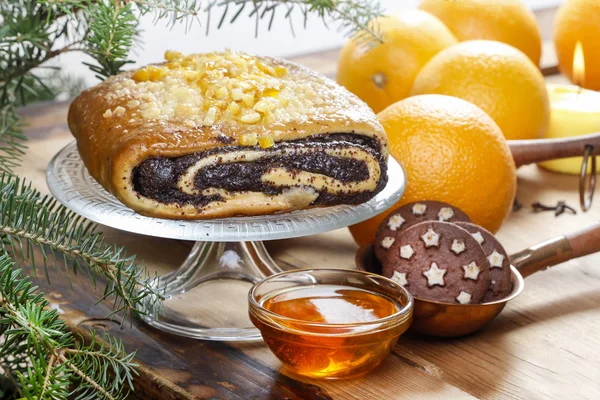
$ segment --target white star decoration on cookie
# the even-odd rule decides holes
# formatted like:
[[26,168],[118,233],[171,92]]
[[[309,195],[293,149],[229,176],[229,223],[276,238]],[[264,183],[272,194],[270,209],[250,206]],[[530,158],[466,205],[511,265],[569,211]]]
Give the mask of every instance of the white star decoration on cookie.
[[472,234],[472,236],[479,244],[483,244],[485,240],[480,232],[475,232],[477,233]]
[[451,250],[457,255],[465,251],[465,245],[463,241],[455,239],[452,244],[451,246]]
[[407,283],[406,277],[406,273],[402,273],[397,271],[394,271],[394,275],[390,278],[397,283],[402,286],[405,286]]
[[436,285],[445,286],[444,276],[447,270],[443,269],[439,269],[437,263],[433,262],[430,267],[428,271],[423,272],[423,275],[427,278],[429,287]]
[[488,257],[488,259],[492,268],[502,268],[502,265],[504,260],[504,256],[496,251],[495,249],[492,254]]
[[456,299],[460,304],[469,304],[471,300],[472,295],[464,291],[461,291],[459,295]]
[[454,215],[454,212],[452,208],[448,207],[442,207],[438,213],[439,221],[447,221],[451,219]]
[[414,253],[414,251],[410,245],[404,245],[406,246],[401,246],[400,251],[400,256],[405,259],[410,259]]
[[429,228],[427,232],[423,235],[421,237],[423,241],[425,244],[426,248],[433,247],[437,247],[439,244],[439,235],[431,228]]
[[424,204],[418,203],[412,206],[412,213],[417,216],[422,216],[426,212],[427,206]]
[[467,279],[477,280],[478,276],[480,272],[480,269],[474,261],[469,264],[462,267],[464,271],[464,278]]
[[382,247],[386,248],[384,249],[389,249],[391,246],[395,241],[396,240],[392,237],[384,237],[384,238],[381,242]]
[[405,221],[405,220],[401,215],[397,214],[398,215],[393,215],[389,220],[387,225],[390,230],[395,231],[402,226],[402,225]]

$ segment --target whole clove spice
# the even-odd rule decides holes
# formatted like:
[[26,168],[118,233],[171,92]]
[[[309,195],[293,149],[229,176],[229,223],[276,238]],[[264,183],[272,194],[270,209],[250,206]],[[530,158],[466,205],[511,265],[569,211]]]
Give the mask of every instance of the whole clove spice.
[[569,213],[574,215],[577,214],[576,210],[568,205],[562,200],[557,202],[556,206],[548,206],[543,204],[539,202],[536,202],[531,205],[532,208],[535,213],[549,211],[554,211],[556,217],[557,217],[565,213]]
[[513,203],[512,210],[514,212],[516,212],[522,209],[523,208],[523,204],[519,202],[517,198],[515,198]]

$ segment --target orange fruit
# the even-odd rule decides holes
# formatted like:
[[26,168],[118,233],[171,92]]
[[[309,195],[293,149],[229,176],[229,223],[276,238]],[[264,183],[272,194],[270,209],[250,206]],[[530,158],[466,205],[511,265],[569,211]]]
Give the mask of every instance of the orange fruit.
[[433,0],[424,0],[419,8],[436,16],[452,31],[459,41],[475,40],[479,39],[500,41],[513,46],[524,52],[537,67],[540,61],[542,45],[540,32],[533,12],[520,0]]
[[500,127],[506,139],[529,139],[538,138],[546,132],[548,125],[550,112],[548,95],[544,79],[539,69],[520,51],[513,47],[497,41],[466,41],[445,49],[432,58],[428,64],[420,71],[413,85],[412,94],[443,94],[458,97],[473,103],[488,113]]
[[582,46],[585,69],[584,77],[582,82],[575,82],[579,85],[592,90],[600,90],[600,0],[568,0],[561,7],[556,16],[554,27],[554,43],[559,63],[559,70],[573,81],[573,60],[576,43],[580,41]]
[[409,96],[414,79],[420,69],[439,51],[458,42],[446,26],[433,16],[421,10],[403,9],[391,15],[379,18],[375,21],[384,37],[385,43],[369,47],[355,37],[349,40],[342,49],[337,74],[337,81],[366,102],[376,113],[393,103]]
[[386,131],[390,142],[392,156],[401,163],[407,175],[407,189],[400,201],[388,211],[364,222],[350,227],[351,232],[357,242],[362,245],[372,241],[378,226],[388,213],[404,204],[416,201],[433,200],[446,202],[463,210],[474,222],[493,232],[497,231],[511,210],[516,190],[516,169],[511,153],[497,124],[483,111],[471,103],[454,97],[438,95],[422,95],[408,98],[392,105],[377,115]]

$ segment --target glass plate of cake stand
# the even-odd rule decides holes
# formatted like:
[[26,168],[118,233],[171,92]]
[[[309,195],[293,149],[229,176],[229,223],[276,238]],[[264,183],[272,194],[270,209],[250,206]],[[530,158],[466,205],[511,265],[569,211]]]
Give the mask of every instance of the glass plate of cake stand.
[[361,205],[344,205],[295,211],[290,213],[208,220],[171,220],[148,217],[138,214],[124,205],[100,186],[89,174],[80,157],[75,141],[63,148],[52,160],[47,169],[47,183],[53,195],[64,205],[82,216],[100,224],[120,230],[150,236],[195,242],[188,257],[177,270],[161,276],[154,283],[165,295],[164,312],[157,317],[149,315],[143,317],[144,321],[155,328],[175,334],[205,340],[237,341],[259,339],[261,334],[250,323],[247,310],[247,292],[252,285],[270,275],[283,271],[270,256],[262,241],[300,237],[330,231],[360,222],[380,213],[395,204],[404,192],[406,177],[400,165],[390,156],[388,169],[389,183],[376,197]]

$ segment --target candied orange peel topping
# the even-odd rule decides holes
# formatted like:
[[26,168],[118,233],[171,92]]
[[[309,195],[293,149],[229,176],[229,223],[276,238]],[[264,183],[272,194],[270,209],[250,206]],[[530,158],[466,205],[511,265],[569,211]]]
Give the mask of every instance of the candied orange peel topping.
[[243,146],[253,146],[257,145],[259,141],[258,139],[258,135],[253,133],[251,134],[243,134],[240,140],[240,144]]
[[180,117],[193,121],[202,126],[211,126],[221,120],[233,120],[245,124],[269,123],[274,120],[273,112],[288,105],[288,99],[280,94],[284,85],[282,80],[288,73],[287,68],[244,53],[232,52],[187,55],[174,51],[166,51],[164,56],[166,63],[159,65],[151,65],[137,70],[131,77],[137,86],[143,86],[147,89],[145,99],[140,105],[140,112],[143,117],[160,119],[165,118]]
[[273,147],[275,143],[274,142],[273,138],[270,136],[264,136],[260,138],[259,137],[258,142],[261,148],[268,148]]
[[[184,129],[206,129],[216,135],[220,133],[219,125],[225,125],[234,130],[238,127],[243,131],[249,127],[259,133],[257,138],[247,138],[243,141],[253,146],[259,145],[259,137],[268,136],[275,126],[280,127],[290,124],[301,124],[314,119],[330,118],[334,115],[352,119],[357,118],[356,108],[365,106],[359,99],[348,94],[334,82],[303,67],[272,58],[255,56],[240,52],[229,51],[187,55],[174,51],[166,51],[164,63],[145,66],[136,70],[111,77],[102,84],[107,90],[103,91],[107,108],[102,110],[104,118],[113,119],[126,117],[130,120],[174,124]],[[268,147],[278,140],[276,135],[270,139],[263,139],[261,146]]]

